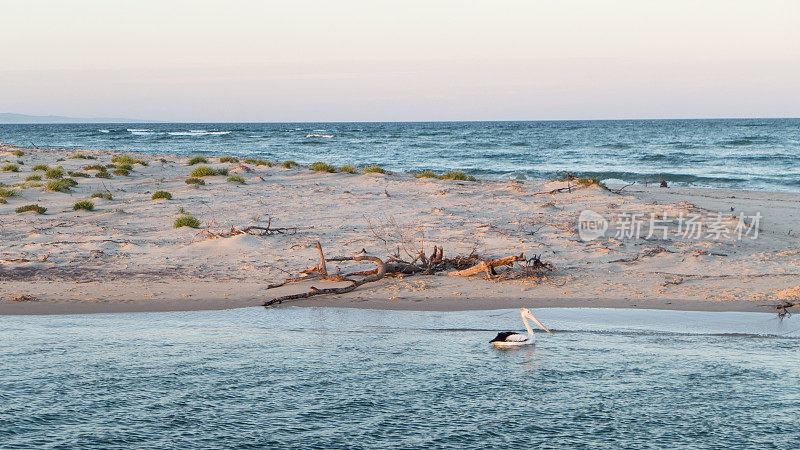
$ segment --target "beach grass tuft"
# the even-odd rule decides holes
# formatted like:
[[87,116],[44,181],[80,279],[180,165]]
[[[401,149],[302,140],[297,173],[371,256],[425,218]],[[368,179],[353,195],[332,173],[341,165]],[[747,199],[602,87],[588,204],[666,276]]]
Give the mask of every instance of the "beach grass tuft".
[[182,227],[199,228],[201,222],[195,217],[190,214],[182,214],[180,217],[176,218],[173,224],[173,228],[177,229]]
[[351,165],[342,165],[339,169],[339,171],[345,173],[354,174],[358,172],[357,168]]
[[129,170],[122,168],[116,168],[112,173],[117,176],[129,176],[130,172]]
[[15,150],[12,154],[17,157],[20,157],[24,155],[24,152],[21,150]]
[[148,164],[146,161],[139,159],[133,157],[129,155],[118,155],[112,158],[112,162],[116,164],[139,164],[143,166],[147,166]]
[[590,177],[588,178],[584,177],[579,179],[578,177],[577,182],[579,185],[587,187],[595,185],[603,189],[607,189],[606,185],[602,182],[601,182],[599,178],[595,177]]
[[78,183],[74,180],[70,178],[62,178],[64,179],[53,180],[48,182],[45,186],[47,190],[55,192],[69,192],[70,188],[76,186]]
[[10,163],[2,166],[2,171],[5,172],[19,172],[19,166],[16,164]]
[[414,173],[414,177],[419,179],[424,178],[439,178],[439,174],[438,174],[432,170],[427,169],[429,170],[424,170],[420,172]]
[[32,169],[34,171],[48,171],[46,170],[50,167],[48,165],[39,163],[33,166]]
[[389,174],[391,173],[385,170],[385,169],[378,165],[370,165],[363,168],[363,173],[366,174]]
[[242,176],[238,175],[232,175],[227,178],[227,182],[232,183],[245,184],[245,180]]
[[46,178],[55,180],[56,179],[60,179],[64,177],[65,172],[63,168],[59,166],[54,166],[56,167],[48,167],[45,173]]
[[92,201],[88,200],[83,200],[75,203],[74,202],[73,209],[74,211],[83,210],[89,211],[93,211],[94,209],[94,204]]
[[0,186],[0,198],[6,198],[19,196],[15,190],[2,186]]
[[199,155],[196,155],[191,158],[187,161],[187,165],[203,164],[207,164],[208,162],[207,158],[204,157]]
[[286,160],[282,162],[282,166],[285,168],[289,169],[298,165],[295,161],[291,160]]
[[91,194],[91,198],[100,198],[108,200],[112,200],[113,196],[111,192],[107,191],[99,191]]
[[47,208],[42,207],[37,204],[30,204],[16,208],[15,212],[18,214],[32,211],[38,214],[45,214]]
[[36,174],[32,174],[25,178],[26,183],[27,182],[36,181],[41,181],[41,176]]
[[239,162],[238,158],[231,156],[223,156],[219,158],[220,163],[237,163]]
[[200,166],[193,169],[190,174],[191,177],[200,177],[213,176],[222,175],[221,171],[212,168],[208,166]]
[[322,162],[313,162],[309,167],[309,169],[318,172],[322,172],[335,173],[337,169],[332,165]]
[[108,179],[112,178],[111,174],[107,173],[109,172],[101,171],[103,172],[99,172],[94,176],[97,178],[101,178]]
[[204,180],[200,178],[192,177],[185,180],[186,184],[193,185],[197,185],[197,186],[206,184]]
[[91,176],[90,175],[82,172],[68,171],[67,174],[71,177],[87,178]]
[[152,200],[162,199],[171,200],[172,198],[172,194],[166,191],[162,191],[161,190],[154,192],[151,197]]
[[476,178],[472,176],[469,176],[461,170],[455,171],[449,171],[437,177],[442,180],[468,181],[476,181]]
[[97,159],[94,156],[82,154],[84,153],[75,153],[68,159],[91,159],[89,160]]
[[243,161],[247,164],[251,164],[257,166],[263,166],[272,167],[272,162],[269,161],[264,159],[258,158],[245,158]]

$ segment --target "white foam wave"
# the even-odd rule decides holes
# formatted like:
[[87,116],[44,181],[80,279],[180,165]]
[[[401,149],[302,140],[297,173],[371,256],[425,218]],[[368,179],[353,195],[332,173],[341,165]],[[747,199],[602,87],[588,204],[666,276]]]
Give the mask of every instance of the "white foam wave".
[[331,138],[335,137],[333,135],[323,134],[307,134],[306,138]]
[[191,130],[187,131],[168,132],[169,135],[174,136],[195,136],[216,135],[225,135],[230,133],[230,131],[218,131],[196,130]]
[[99,129],[98,132],[105,133],[110,133],[110,130],[104,129]]

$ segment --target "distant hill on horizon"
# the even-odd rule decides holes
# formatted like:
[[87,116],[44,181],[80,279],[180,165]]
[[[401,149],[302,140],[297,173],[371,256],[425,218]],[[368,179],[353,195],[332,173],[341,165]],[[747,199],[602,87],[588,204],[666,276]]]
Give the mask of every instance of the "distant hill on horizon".
[[33,115],[10,113],[0,113],[0,124],[41,124],[64,123],[156,123],[161,121],[121,118],[81,118],[64,116],[50,115]]

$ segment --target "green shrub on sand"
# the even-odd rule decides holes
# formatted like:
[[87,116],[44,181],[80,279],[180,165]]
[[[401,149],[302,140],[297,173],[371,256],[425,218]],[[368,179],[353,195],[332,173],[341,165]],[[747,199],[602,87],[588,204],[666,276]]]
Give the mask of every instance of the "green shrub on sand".
[[335,167],[329,164],[322,162],[313,162],[309,167],[309,169],[314,171],[317,172],[325,172],[332,173],[336,172],[336,171]]
[[203,164],[207,164],[208,162],[207,158],[197,155],[191,158],[187,161],[187,165]]
[[112,162],[116,164],[139,164],[143,166],[147,166],[149,164],[145,161],[128,155],[119,155],[112,158]]
[[76,202],[73,206],[73,210],[77,211],[79,210],[83,210],[90,211],[94,210],[94,203],[88,200],[82,200],[84,201],[80,201]]
[[69,192],[70,188],[76,186],[78,183],[74,180],[70,178],[64,178],[50,181],[45,185],[46,189],[55,192]]
[[152,194],[151,199],[153,200],[162,199],[171,200],[172,196],[169,192],[165,191],[157,191]]
[[16,208],[15,212],[18,214],[28,212],[35,212],[38,214],[45,214],[47,208],[42,207],[37,204],[31,204]]
[[45,173],[46,178],[51,179],[58,179],[63,178],[65,172],[63,168],[59,166],[55,166],[57,167],[48,167]]
[[193,216],[189,214],[184,214],[175,219],[173,224],[173,228],[189,227],[192,228],[199,228],[200,224],[199,220]]
[[419,179],[424,178],[439,178],[439,174],[438,174],[432,170],[423,170],[423,171],[415,173],[414,176]]
[[444,180],[467,181],[476,181],[476,177],[469,176],[459,169],[458,171],[449,171],[439,176],[439,179]]
[[229,170],[225,169],[215,169],[208,166],[199,166],[191,171],[190,176],[196,178],[210,176],[227,175]]
[[0,186],[0,199],[3,198],[15,197],[18,196],[17,192],[12,189],[8,188],[4,186]]
[[257,166],[263,166],[272,167],[272,163],[269,161],[264,159],[256,158],[245,158],[243,161],[247,164],[251,164]]
[[385,170],[385,169],[378,165],[369,165],[371,166],[366,166],[363,170],[364,175],[365,174],[389,174],[389,172]]
[[108,200],[112,200],[113,196],[111,192],[107,191],[99,191],[92,194],[91,193],[91,198],[100,198]]

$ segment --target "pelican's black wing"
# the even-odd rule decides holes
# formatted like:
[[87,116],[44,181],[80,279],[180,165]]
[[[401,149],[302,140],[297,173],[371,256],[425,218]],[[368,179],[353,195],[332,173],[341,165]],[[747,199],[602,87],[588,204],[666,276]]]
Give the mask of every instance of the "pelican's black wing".
[[494,339],[489,342],[519,342],[524,341],[528,338],[515,332],[500,332]]

